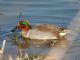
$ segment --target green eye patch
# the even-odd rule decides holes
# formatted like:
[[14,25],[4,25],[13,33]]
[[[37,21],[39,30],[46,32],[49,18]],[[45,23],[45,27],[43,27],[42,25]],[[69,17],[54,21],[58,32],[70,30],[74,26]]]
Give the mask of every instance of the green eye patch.
[[28,23],[23,21],[23,22],[20,23],[20,25],[28,25]]

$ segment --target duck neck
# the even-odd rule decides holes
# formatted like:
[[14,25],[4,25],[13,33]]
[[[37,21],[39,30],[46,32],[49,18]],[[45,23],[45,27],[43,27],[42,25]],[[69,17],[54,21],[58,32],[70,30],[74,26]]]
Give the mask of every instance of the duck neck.
[[22,36],[24,37],[28,37],[28,34],[29,30],[27,31],[22,31]]

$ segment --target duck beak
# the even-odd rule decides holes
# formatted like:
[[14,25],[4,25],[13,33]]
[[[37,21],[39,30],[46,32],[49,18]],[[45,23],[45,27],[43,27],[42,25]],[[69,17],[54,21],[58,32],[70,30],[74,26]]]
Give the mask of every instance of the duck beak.
[[11,31],[11,32],[15,32],[17,28],[18,27],[14,27]]

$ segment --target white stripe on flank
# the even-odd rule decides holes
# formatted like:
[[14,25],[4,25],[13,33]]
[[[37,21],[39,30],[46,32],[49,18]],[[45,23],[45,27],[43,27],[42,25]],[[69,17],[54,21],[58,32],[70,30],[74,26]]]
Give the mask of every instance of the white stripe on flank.
[[27,38],[30,32],[30,29],[27,33]]

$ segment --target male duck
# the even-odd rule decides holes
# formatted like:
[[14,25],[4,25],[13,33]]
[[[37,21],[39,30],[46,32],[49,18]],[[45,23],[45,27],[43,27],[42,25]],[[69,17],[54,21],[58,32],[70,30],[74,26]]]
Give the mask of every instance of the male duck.
[[27,39],[31,39],[29,40],[33,43],[31,43],[32,45],[37,47],[38,46],[55,46],[53,47],[58,46],[67,46],[67,41],[65,37],[64,38],[65,32],[63,35],[62,33],[64,29],[58,27],[54,25],[48,24],[37,24],[33,26],[30,26],[30,23],[26,20],[21,20],[23,21],[19,21],[17,25],[15,26],[22,31],[21,33],[22,35],[25,39],[25,44],[23,45],[27,46],[27,44],[31,44],[27,41]]

